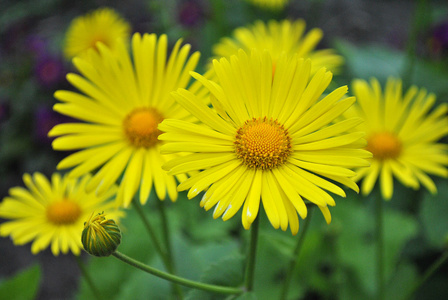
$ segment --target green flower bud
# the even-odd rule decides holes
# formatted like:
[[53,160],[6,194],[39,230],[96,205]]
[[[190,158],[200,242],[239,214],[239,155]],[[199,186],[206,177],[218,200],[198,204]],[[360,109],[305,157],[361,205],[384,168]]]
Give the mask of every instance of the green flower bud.
[[81,238],[85,251],[92,255],[100,257],[104,256],[108,256],[115,252],[121,241],[121,233],[119,228],[114,220],[105,218],[104,211],[103,213],[99,213],[95,216],[92,215],[87,222],[84,223],[84,227]]

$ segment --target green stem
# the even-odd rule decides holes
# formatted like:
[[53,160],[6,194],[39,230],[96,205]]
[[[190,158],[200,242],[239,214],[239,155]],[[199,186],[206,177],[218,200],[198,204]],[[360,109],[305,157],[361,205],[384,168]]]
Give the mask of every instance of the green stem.
[[162,248],[159,241],[158,240],[154,230],[151,225],[144,212],[140,204],[137,200],[133,200],[134,207],[135,209],[142,221],[151,239],[153,245],[160,256],[165,266],[169,272],[171,272],[169,259],[168,259],[166,254]]
[[100,292],[99,291],[96,287],[90,275],[89,274],[85,265],[80,257],[75,255],[75,259],[80,269],[82,274],[88,285],[94,295],[96,299],[100,300],[103,299]]
[[216,285],[208,284],[190,280],[165,272],[161,271],[157,269],[144,264],[117,251],[112,254],[112,255],[126,263],[141,270],[161,278],[187,287],[204,290],[206,291],[224,294],[240,294],[244,292],[241,288],[220,286]]
[[160,201],[157,201],[159,211],[162,224],[162,232],[165,245],[166,249],[166,253],[168,260],[170,263],[170,269],[174,270],[173,256],[169,229],[168,224],[168,220],[166,215],[165,206],[163,202],[159,200]]
[[308,230],[310,224],[313,208],[312,210],[312,206],[309,210],[309,213],[307,217],[304,221],[304,226],[298,238],[296,246],[293,251],[289,264],[289,267],[287,271],[280,299],[283,299],[281,300],[287,299],[288,292],[290,283],[292,278],[293,272],[296,267],[299,254],[305,239],[306,234]]
[[[169,273],[174,274],[174,270],[170,255],[167,254],[162,248],[159,241],[151,224],[147,218],[140,204],[137,200],[133,200],[134,207],[141,219],[146,229],[157,252],[161,258],[163,263],[165,267]],[[174,292],[178,295],[178,298],[183,299],[182,291],[179,286],[173,285],[172,287]],[[160,202],[159,200],[156,201]]]
[[219,36],[223,36],[227,35],[226,25],[227,23],[225,17],[225,12],[226,8],[223,0],[216,0],[211,2],[211,4],[213,12],[213,22],[216,27],[215,27]]
[[421,23],[423,23],[425,17],[428,12],[428,6],[426,0],[417,0],[416,6],[414,10],[411,27],[410,28],[409,37],[406,46],[406,58],[405,65],[403,71],[403,86],[407,89],[412,82],[412,78],[414,71],[415,66],[416,48],[418,36],[420,32],[421,28]]
[[256,261],[256,255],[258,236],[260,215],[258,215],[255,219],[252,225],[251,232],[251,236],[250,241],[249,250],[247,258],[246,273],[245,282],[246,290],[249,292],[253,290],[254,281],[254,277]]
[[[175,267],[173,254],[170,237],[170,233],[168,223],[168,219],[166,214],[165,205],[162,201],[158,200],[159,201],[156,201],[158,206],[162,224],[162,229],[163,237],[166,249],[167,262],[168,262],[167,268],[170,273],[175,274],[176,274],[176,270]],[[179,299],[183,299],[183,295],[182,291],[178,285],[173,285],[174,291],[177,295]]]
[[415,283],[407,295],[404,299],[410,299],[415,292],[436,272],[447,260],[448,262],[448,251],[445,251],[425,272],[421,279]]
[[377,299],[380,300],[384,299],[384,264],[383,253],[384,249],[383,230],[383,201],[382,197],[378,196],[376,197],[375,210],[376,224],[375,228],[376,240],[376,250],[377,278]]

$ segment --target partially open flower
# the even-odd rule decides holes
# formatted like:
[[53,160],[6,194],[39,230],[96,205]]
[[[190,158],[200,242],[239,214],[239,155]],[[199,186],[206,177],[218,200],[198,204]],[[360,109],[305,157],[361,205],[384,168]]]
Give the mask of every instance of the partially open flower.
[[115,252],[121,241],[121,233],[119,228],[115,221],[111,219],[106,219],[104,213],[99,213],[96,215],[92,214],[88,221],[84,223],[84,228],[81,239],[84,248],[89,254],[100,257],[104,256],[108,256]]

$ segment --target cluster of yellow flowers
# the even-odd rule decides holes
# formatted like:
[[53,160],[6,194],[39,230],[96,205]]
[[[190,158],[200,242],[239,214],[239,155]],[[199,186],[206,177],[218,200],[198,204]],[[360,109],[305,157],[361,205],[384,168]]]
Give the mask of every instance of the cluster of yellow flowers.
[[336,205],[332,194],[345,197],[343,186],[359,192],[356,182],[362,179],[361,192],[369,195],[379,177],[383,198],[390,199],[393,193],[393,177],[406,186],[417,189],[421,184],[434,194],[436,187],[428,174],[447,177],[448,154],[446,145],[437,142],[448,133],[447,105],[433,109],[435,96],[413,86],[403,94],[401,80],[390,78],[383,91],[378,81],[355,80],[352,86],[354,96],[347,96],[348,86],[343,86],[327,92],[334,73],[343,65],[343,58],[330,49],[314,50],[323,35],[320,29],[313,29],[305,34],[305,21],[257,21],[251,26],[236,29],[232,37],[223,38],[213,49],[215,55],[206,74],[194,73],[201,55],[197,52],[190,54],[190,46],[179,39],[168,52],[168,36],[136,33],[130,38],[130,26],[111,9],[102,9],[74,21],[67,34],[66,55],[74,58],[73,63],[80,74],[68,74],[67,79],[79,92],[59,90],[54,95],[60,102],[54,105],[54,110],[83,122],[56,125],[50,132],[55,150],[75,151],[60,162],[57,169],[71,169],[67,176],[53,175],[51,182],[39,173],[24,176],[26,188],[14,187],[0,205],[0,217],[11,220],[0,225],[0,236],[11,236],[17,245],[33,241],[32,252],[37,253],[50,245],[54,254],[71,252],[79,254],[83,224],[93,212],[105,211],[113,218],[120,218],[120,207],[127,207],[135,196],[144,205],[153,188],[159,199],[176,201],[179,191],[188,190],[188,199],[204,192],[199,205],[207,210],[214,208],[213,217],[228,220],[241,210],[243,227],[249,229],[260,211],[261,202],[272,227],[297,233],[299,229],[299,218],[306,219],[309,205],[317,205],[328,224],[331,220],[329,206]]

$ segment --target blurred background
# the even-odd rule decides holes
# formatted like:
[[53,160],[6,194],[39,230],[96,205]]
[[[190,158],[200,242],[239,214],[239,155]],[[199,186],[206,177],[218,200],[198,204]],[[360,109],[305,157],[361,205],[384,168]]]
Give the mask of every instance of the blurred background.
[[[333,48],[346,59],[342,73],[334,77],[335,86],[350,84],[352,79],[377,77],[383,84],[389,76],[402,77],[406,86],[414,84],[436,94],[438,103],[448,102],[448,1],[364,0],[291,0],[284,10],[274,11],[264,10],[242,0],[177,0],[77,1],[55,0],[26,1],[0,0],[0,199],[6,196],[10,187],[23,185],[22,174],[38,171],[50,176],[56,169],[56,165],[67,153],[53,151],[47,133],[56,124],[71,120],[52,111],[55,101],[52,94],[59,89],[71,89],[64,76],[75,69],[62,55],[63,36],[72,19],[100,7],[107,6],[113,8],[132,25],[132,32],[167,34],[171,44],[181,37],[201,54],[201,72],[211,54],[211,46],[238,27],[250,24],[257,20],[304,18],[308,30],[317,26],[325,32],[319,48]],[[374,195],[366,199],[349,192],[347,199],[336,199],[337,206],[331,209],[334,221],[327,226],[321,215],[315,214],[296,270],[290,295],[291,299],[370,299],[375,294],[372,204]],[[386,256],[387,298],[401,300],[401,292],[441,255],[448,243],[448,185],[446,179],[434,178],[439,190],[438,196],[432,196],[423,190],[415,192],[396,184],[393,200],[386,203]],[[200,209],[197,198],[189,201],[182,193],[178,202],[169,207],[175,241],[174,245],[180,274],[192,279],[203,279],[221,272],[218,262],[231,253],[237,253],[246,236],[238,216],[227,222],[212,219],[211,214]],[[31,254],[30,245],[14,246],[9,238],[0,238],[0,299],[15,299],[13,289],[25,285],[29,291],[23,299],[90,299],[92,295],[83,281],[77,265],[71,255],[53,256],[49,249],[36,255]],[[170,287],[163,281],[135,271],[110,258],[92,259],[83,254],[103,293],[110,299],[163,299]],[[276,231],[262,219],[263,231],[261,235],[255,289],[261,299],[271,299],[277,294],[295,238],[287,232]],[[157,266],[161,266],[139,222],[130,211],[123,225],[126,236],[120,250]],[[415,299],[448,299],[448,265],[444,265],[418,292]],[[157,225],[158,215],[153,213],[151,199],[145,209]],[[201,299],[202,295],[192,293],[189,299]]]

